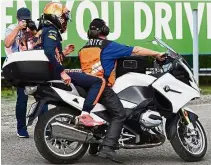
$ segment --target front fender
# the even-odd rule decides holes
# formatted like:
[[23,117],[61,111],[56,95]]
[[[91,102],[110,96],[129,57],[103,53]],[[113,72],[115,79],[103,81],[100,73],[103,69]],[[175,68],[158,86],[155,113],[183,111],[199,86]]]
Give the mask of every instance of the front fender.
[[[166,124],[165,127],[167,139],[171,141],[175,136],[176,135],[177,127],[178,120],[180,120],[180,117],[179,112],[182,110],[178,111],[178,113],[172,116],[166,120]],[[186,111],[187,111],[188,115],[189,118],[192,123],[194,124],[197,119],[198,119],[198,115],[196,115],[196,113],[194,111],[187,107],[183,107],[182,109]]]
[[198,115],[191,109],[187,107],[183,107],[182,109],[188,112],[188,116],[191,122],[194,123],[195,123],[196,120],[198,120]]

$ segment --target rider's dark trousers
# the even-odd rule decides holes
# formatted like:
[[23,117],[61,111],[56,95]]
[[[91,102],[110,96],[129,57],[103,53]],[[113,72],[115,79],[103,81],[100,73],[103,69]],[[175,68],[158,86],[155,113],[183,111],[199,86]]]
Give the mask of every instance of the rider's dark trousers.
[[124,121],[125,121],[126,117],[126,113],[120,100],[116,93],[111,88],[107,86],[108,87],[105,87],[104,91],[102,94],[100,101],[107,109],[109,113],[109,119],[110,119],[108,128],[106,134],[105,139],[104,137],[103,145],[108,146],[115,148],[118,142],[118,140],[120,136]]

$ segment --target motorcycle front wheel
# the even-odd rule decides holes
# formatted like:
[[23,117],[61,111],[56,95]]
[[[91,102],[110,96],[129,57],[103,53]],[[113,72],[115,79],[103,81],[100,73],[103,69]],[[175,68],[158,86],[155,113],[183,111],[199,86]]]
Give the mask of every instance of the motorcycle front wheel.
[[185,124],[183,123],[181,118],[178,118],[177,125],[175,125],[176,127],[176,133],[175,137],[171,140],[171,144],[177,154],[184,160],[188,162],[195,162],[199,161],[203,158],[206,153],[207,149],[207,139],[206,134],[203,127],[199,121],[200,120],[196,120],[193,125],[195,130],[195,135],[190,135],[187,130]]
[[51,132],[51,123],[55,122],[56,121],[62,122],[66,124],[73,124],[75,117],[72,113],[71,109],[67,109],[62,107],[57,107],[50,110],[45,114],[40,117],[37,123],[35,128],[34,135],[35,144],[40,154],[47,160],[52,163],[57,164],[70,164],[74,163],[79,159],[83,157],[83,156],[86,152],[89,146],[89,144],[74,141],[70,141],[70,140],[52,137]]

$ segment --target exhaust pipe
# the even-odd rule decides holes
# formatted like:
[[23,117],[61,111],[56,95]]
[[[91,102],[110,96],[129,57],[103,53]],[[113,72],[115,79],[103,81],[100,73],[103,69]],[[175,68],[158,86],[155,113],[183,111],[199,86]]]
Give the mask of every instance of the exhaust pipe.
[[[69,125],[58,122],[55,122],[51,124],[52,129],[51,133],[53,137],[58,138],[68,139],[68,140],[72,141],[76,141],[86,143],[102,143],[101,141],[97,141],[94,137],[93,139],[93,134],[91,133],[86,132],[73,127]],[[161,134],[161,139],[159,143],[151,144],[134,145],[132,144],[120,144],[119,148],[130,149],[136,149],[145,148],[149,148],[162,145],[165,141],[165,136]]]
[[128,149],[136,149],[147,148],[151,148],[162,145],[164,143],[162,142],[158,142],[160,143],[150,144],[136,145],[132,145],[126,144],[122,145],[121,148]]
[[149,144],[136,145],[124,144],[120,146],[121,148],[128,149],[136,149],[147,148],[151,148],[162,145],[165,141],[165,136],[162,136],[160,142],[159,143]]
[[52,136],[56,138],[60,138],[67,139],[73,141],[86,142],[93,138],[93,134],[92,133],[88,133],[84,131],[80,130],[69,125],[58,122],[55,122],[51,124],[52,130]]

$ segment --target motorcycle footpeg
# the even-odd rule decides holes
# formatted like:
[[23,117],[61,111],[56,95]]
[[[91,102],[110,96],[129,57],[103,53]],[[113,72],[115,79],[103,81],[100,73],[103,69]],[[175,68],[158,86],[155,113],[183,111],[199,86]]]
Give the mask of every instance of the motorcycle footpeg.
[[79,125],[79,116],[76,116],[74,120],[74,125],[77,126]]

